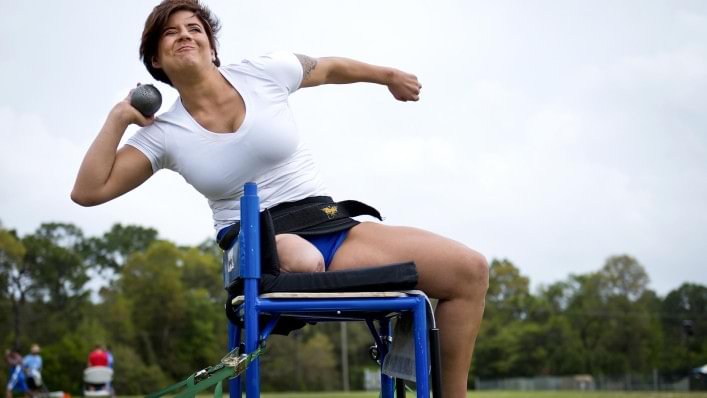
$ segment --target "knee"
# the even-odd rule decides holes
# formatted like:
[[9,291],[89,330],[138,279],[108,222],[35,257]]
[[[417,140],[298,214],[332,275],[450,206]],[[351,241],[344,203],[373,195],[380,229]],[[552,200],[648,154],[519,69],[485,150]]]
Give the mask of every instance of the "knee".
[[474,250],[468,249],[465,254],[461,257],[459,267],[459,279],[464,282],[463,285],[467,287],[463,290],[465,295],[478,296],[485,296],[489,285],[489,266],[486,257],[482,254]]

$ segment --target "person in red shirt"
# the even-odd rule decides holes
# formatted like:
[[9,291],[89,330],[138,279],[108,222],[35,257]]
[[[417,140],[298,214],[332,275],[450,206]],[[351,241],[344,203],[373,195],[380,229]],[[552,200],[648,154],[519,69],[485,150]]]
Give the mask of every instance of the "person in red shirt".
[[89,354],[87,364],[88,362],[88,367],[99,366],[108,366],[108,354],[103,350],[101,345],[95,345],[93,351]]

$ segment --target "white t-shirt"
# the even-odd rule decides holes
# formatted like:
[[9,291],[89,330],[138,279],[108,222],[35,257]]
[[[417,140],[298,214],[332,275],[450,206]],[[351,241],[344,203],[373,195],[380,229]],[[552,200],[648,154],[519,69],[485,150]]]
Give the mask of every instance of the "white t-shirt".
[[298,200],[312,196],[328,195],[316,164],[308,148],[302,141],[288,103],[288,96],[299,88],[303,72],[300,62],[293,53],[272,53],[267,55],[245,60],[240,63],[219,68],[220,72],[240,94],[245,102],[246,114],[241,126],[233,133],[214,133],[199,125],[186,110],[178,97],[169,111],[158,116],[153,124],[137,131],[126,143],[141,151],[151,161],[153,172],[164,168],[177,172],[191,185],[207,198],[213,213],[214,225],[217,231],[240,219],[240,201],[245,183],[252,181],[258,184],[261,210],[283,202]]

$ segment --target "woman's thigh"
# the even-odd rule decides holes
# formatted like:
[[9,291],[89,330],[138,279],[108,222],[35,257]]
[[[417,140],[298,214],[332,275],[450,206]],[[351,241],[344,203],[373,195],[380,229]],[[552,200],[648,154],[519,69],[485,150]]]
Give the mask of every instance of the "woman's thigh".
[[408,261],[415,261],[419,276],[418,287],[434,298],[448,299],[470,294],[478,284],[485,286],[488,282],[488,268],[485,258],[479,253],[458,242],[424,230],[408,227],[388,226],[380,223],[364,222],[351,229],[347,238],[337,252],[332,261],[329,271],[389,264]]

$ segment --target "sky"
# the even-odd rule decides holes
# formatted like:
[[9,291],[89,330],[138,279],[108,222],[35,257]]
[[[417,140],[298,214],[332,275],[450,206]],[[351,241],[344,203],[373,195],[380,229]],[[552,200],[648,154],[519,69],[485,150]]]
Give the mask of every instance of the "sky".
[[[222,22],[219,52],[223,64],[283,49],[312,56],[344,56],[375,64],[390,66],[416,74],[423,86],[419,103],[396,102],[384,86],[365,84],[308,88],[289,97],[300,129],[315,154],[334,199],[360,199],[380,209],[388,224],[417,226],[449,237],[480,251],[490,259],[510,259],[530,281],[533,289],[580,274],[598,271],[609,256],[627,254],[635,257],[651,277],[650,287],[662,296],[686,282],[706,284],[707,214],[707,1],[486,1],[416,0],[335,2],[320,0],[211,1],[206,2]],[[101,235],[117,222],[156,228],[162,238],[192,246],[214,236],[210,210],[205,199],[174,172],[160,171],[138,189],[99,207],[82,208],[68,198],[82,158],[112,107],[138,82],[155,83],[137,57],[143,23],[156,1],[6,1],[0,29],[0,223],[24,235],[32,233],[43,221],[76,223],[88,236]],[[162,113],[176,100],[175,90],[156,82],[164,97]],[[136,131],[130,127],[124,140]]]

